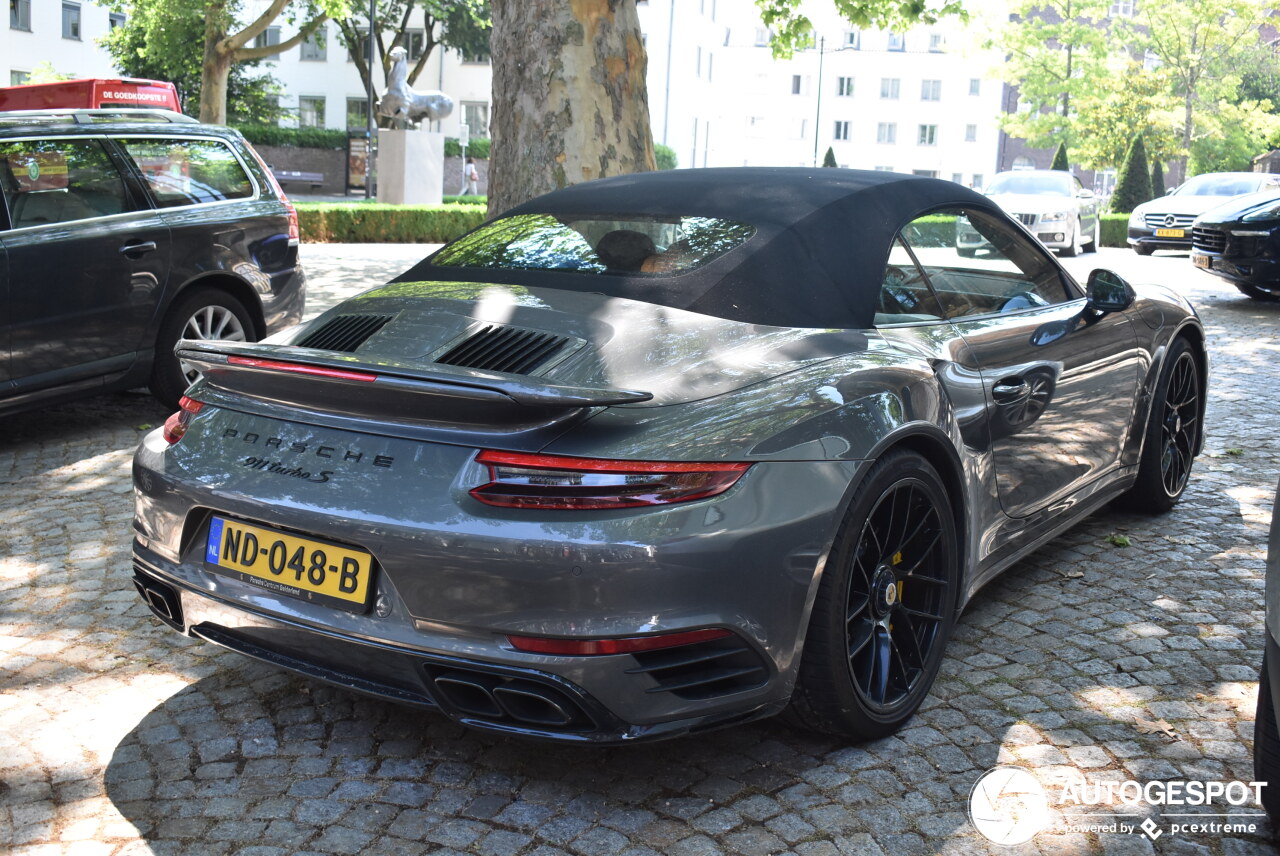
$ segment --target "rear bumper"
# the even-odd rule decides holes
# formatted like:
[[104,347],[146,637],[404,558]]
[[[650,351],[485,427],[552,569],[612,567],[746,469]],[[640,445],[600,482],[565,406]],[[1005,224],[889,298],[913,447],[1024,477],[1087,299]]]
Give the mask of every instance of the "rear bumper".
[[[448,655],[346,635],[246,609],[186,587],[162,570],[163,563],[135,544],[134,584],[156,617],[179,631],[304,676],[384,700],[432,709],[467,726],[483,730],[554,742],[607,745],[666,739],[774,715],[785,706],[787,699],[757,700],[737,708],[646,724],[628,723],[577,684],[548,670]],[[614,669],[636,666],[631,655],[598,658]]]

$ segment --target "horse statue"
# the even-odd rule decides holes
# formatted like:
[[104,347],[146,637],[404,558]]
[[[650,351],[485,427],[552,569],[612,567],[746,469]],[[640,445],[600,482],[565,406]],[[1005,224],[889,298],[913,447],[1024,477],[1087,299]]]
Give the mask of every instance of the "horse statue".
[[454,106],[453,99],[441,91],[416,92],[407,83],[408,73],[407,52],[404,47],[396,46],[390,53],[393,64],[389,75],[388,86],[377,106],[377,114],[396,120],[402,128],[406,122],[417,122],[423,119],[438,120],[450,115]]

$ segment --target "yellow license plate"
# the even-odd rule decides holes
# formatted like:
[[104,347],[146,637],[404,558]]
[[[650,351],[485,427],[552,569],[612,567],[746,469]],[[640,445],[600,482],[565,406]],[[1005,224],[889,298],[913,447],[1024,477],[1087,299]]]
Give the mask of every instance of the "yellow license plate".
[[354,612],[363,612],[367,605],[373,566],[372,555],[365,551],[315,539],[301,537],[214,515],[211,521],[206,546],[205,559],[210,569],[277,593]]
[[1185,229],[1177,229],[1157,228],[1154,233],[1156,237],[1167,237],[1180,238],[1185,237]]
[[1207,270],[1211,269],[1211,260],[1207,255],[1197,254],[1193,254],[1191,258],[1193,265],[1199,268]]

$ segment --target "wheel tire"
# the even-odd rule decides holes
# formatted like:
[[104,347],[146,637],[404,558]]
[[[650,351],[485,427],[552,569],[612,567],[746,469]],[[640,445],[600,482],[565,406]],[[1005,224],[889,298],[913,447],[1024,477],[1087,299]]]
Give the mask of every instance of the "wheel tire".
[[1082,226],[1081,222],[1077,219],[1073,232],[1071,242],[1068,246],[1062,248],[1060,251],[1061,256],[1067,258],[1077,257],[1082,251],[1082,242],[1081,238]]
[[[1280,782],[1280,741],[1271,693],[1267,661],[1265,653],[1260,676],[1254,735],[1254,761],[1255,781]],[[1262,789],[1261,802],[1268,814],[1273,828],[1280,828],[1280,788],[1268,787]]]
[[834,543],[817,591],[789,713],[791,721],[809,729],[856,740],[872,739],[893,733],[911,718],[925,698],[937,674],[953,624],[960,576],[959,542],[947,493],[938,473],[924,457],[910,450],[897,450],[878,460],[859,488]]
[[200,288],[180,297],[166,315],[158,333],[150,386],[153,396],[166,405],[176,407],[182,394],[198,376],[198,372],[184,368],[174,354],[174,347],[179,339],[184,338],[227,341],[250,341],[256,339],[255,327],[248,311],[240,301],[223,291],[212,288]]
[[1248,284],[1240,283],[1235,283],[1236,288],[1242,293],[1251,299],[1266,302],[1273,302],[1280,301],[1280,295],[1275,294]]
[[1195,454],[1199,446],[1202,416],[1203,379],[1191,344],[1185,338],[1177,338],[1170,346],[1155,392],[1147,423],[1137,479],[1132,487],[1120,499],[1121,505],[1132,510],[1149,513],[1159,513],[1171,509],[1185,491]]
[[1151,256],[1155,249],[1148,245],[1139,243],[1132,246],[1134,250],[1139,256]]

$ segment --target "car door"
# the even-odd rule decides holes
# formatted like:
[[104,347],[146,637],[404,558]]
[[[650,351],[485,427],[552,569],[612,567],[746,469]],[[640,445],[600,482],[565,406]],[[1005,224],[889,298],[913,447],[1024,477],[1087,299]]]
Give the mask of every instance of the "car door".
[[11,218],[4,236],[10,274],[8,305],[11,374],[17,390],[31,390],[123,373],[133,363],[168,273],[169,230],[157,213],[144,206],[139,190],[127,183],[104,137],[69,137],[0,139],[0,183]]
[[1084,186],[1078,177],[1072,175],[1073,190],[1077,203],[1083,234],[1091,236],[1098,234],[1097,229],[1099,215],[1098,204],[1095,194]]
[[[904,227],[900,236],[920,265],[938,300],[943,313],[967,346],[953,356],[960,370],[982,376],[987,426],[1001,505],[1008,515],[1023,518],[1060,499],[1119,466],[1122,446],[1134,418],[1142,361],[1136,338],[1125,313],[1097,314],[1088,309],[1078,287],[1045,252],[1001,217],[984,211],[957,208],[936,211]],[[955,238],[956,228],[977,230],[985,240],[983,249],[971,257],[959,255]]]

